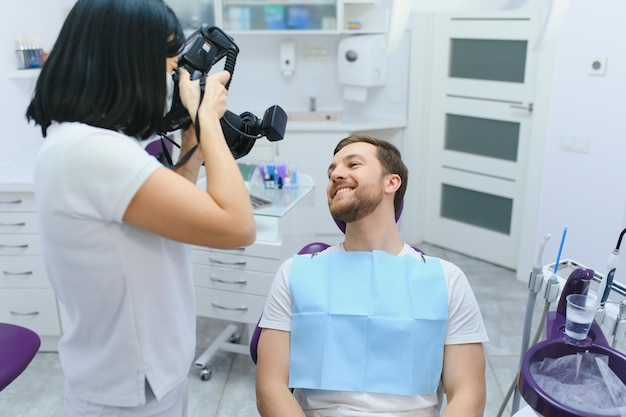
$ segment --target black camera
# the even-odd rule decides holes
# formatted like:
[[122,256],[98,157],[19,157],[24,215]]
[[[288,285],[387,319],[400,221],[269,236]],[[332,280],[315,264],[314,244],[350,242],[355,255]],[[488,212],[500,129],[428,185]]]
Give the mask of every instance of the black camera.
[[[219,28],[203,24],[200,28],[187,37],[183,50],[179,57],[178,66],[186,69],[191,75],[192,80],[200,79],[201,96],[204,91],[206,77],[213,65],[225,57],[225,69],[232,75],[226,86],[228,90],[232,78],[239,49],[232,38]],[[234,158],[238,159],[248,154],[254,145],[255,140],[264,136],[271,141],[283,140],[288,116],[280,106],[274,105],[267,109],[261,119],[249,112],[245,112],[239,115],[227,110],[220,121],[225,138]],[[163,136],[170,132],[183,128],[188,128],[191,123],[191,118],[180,100],[178,84],[178,72],[172,75],[174,82],[174,90],[171,109],[164,117],[161,130]]]

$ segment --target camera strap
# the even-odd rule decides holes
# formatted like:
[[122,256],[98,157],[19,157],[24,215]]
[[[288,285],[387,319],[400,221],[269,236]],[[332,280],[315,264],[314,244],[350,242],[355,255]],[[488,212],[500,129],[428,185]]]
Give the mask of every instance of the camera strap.
[[173,143],[170,139],[165,136],[161,136],[161,144],[162,152],[157,158],[164,166],[175,171],[187,163],[190,158],[198,148],[197,144],[188,151],[181,158],[178,163],[174,164],[171,157],[170,153],[165,143],[165,139]]

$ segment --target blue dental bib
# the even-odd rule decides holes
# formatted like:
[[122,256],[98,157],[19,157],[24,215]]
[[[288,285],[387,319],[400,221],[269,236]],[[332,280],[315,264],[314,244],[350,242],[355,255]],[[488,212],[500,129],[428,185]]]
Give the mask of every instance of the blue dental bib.
[[337,252],[317,256],[297,255],[293,258],[289,281],[294,302],[291,329],[291,345],[289,387],[328,390],[365,392],[402,395],[434,394],[441,378],[444,345],[448,315],[447,289],[440,261],[436,258],[429,258],[424,262],[409,255],[397,256],[381,251],[366,252]]

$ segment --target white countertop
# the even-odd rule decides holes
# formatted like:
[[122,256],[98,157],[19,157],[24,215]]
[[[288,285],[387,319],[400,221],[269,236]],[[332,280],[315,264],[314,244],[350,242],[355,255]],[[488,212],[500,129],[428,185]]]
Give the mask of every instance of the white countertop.
[[359,113],[342,112],[338,120],[334,121],[288,121],[286,127],[286,132],[354,132],[385,129],[404,128],[407,124],[406,119],[393,117],[382,115],[371,115]]

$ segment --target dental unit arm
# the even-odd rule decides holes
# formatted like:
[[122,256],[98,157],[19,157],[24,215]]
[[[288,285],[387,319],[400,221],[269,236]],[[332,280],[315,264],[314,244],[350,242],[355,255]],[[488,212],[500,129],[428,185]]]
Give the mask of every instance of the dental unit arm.
[[[559,299],[559,304],[555,309],[565,315],[564,293],[596,293],[598,300],[603,299],[603,305],[599,307],[595,319],[607,340],[614,347],[626,334],[626,288],[613,280],[618,262],[619,248],[626,229],[620,235],[616,248],[609,258],[606,277],[594,271],[581,263],[568,259],[561,261],[560,259],[567,228],[567,226],[564,230],[556,262],[551,264],[543,265],[541,260],[545,245],[551,236],[547,233],[541,241],[536,262],[533,266],[530,275],[528,284],[529,292],[522,343],[522,358],[530,346],[537,344],[541,339],[550,306]],[[513,396],[511,415],[515,415],[519,408],[519,391],[517,385],[518,374],[511,385],[496,417],[501,417],[509,399]],[[534,308],[534,303],[538,293],[542,291],[545,302],[543,311],[533,338],[529,342]],[[610,293],[621,295],[623,299],[619,302],[608,300]],[[592,290],[590,285],[593,280],[598,283],[597,291]]]
[[[598,323],[607,339],[610,340],[613,348],[625,335],[626,331],[626,288],[617,282],[613,282],[610,288],[611,292],[625,298],[620,301],[607,300],[604,307],[600,307],[594,318]],[[587,266],[571,259],[566,259],[560,262],[559,271],[560,271],[556,277],[557,279],[556,289],[560,295],[567,280],[567,274],[578,269],[588,269]],[[549,264],[544,267],[544,275],[550,275],[554,276],[553,269],[556,264]],[[592,281],[601,285],[604,276],[598,272],[594,272]],[[589,293],[595,295],[599,294],[599,291],[590,288]]]
[[[597,272],[593,273],[593,281],[598,283],[597,291],[590,288],[590,292],[596,295],[599,305],[595,318],[607,339],[611,340],[612,348],[626,335],[626,288],[621,283],[614,281],[614,277],[619,259],[619,249],[623,238],[626,233],[626,228],[620,234],[615,248],[609,257],[607,264],[607,273],[603,275]],[[546,300],[555,301],[560,294],[570,274],[577,269],[589,269],[587,266],[574,260],[567,259],[560,262],[557,257],[557,262],[543,266],[543,274],[537,276],[543,278],[550,277],[544,284]],[[608,296],[612,293],[622,296],[620,301],[611,301]],[[540,283],[534,283],[536,287]]]

